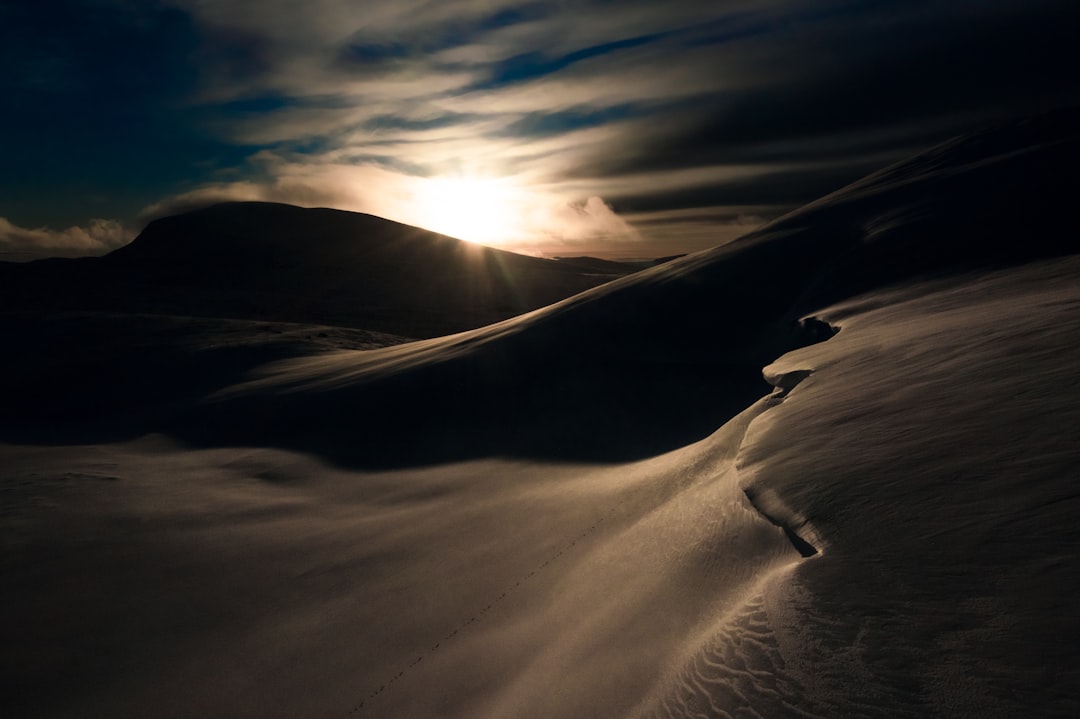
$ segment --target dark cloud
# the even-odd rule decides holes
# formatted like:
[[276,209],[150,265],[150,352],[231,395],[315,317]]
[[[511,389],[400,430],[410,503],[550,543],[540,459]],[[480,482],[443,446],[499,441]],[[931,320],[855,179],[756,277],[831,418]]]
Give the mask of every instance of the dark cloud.
[[436,24],[425,23],[422,16],[412,18],[413,22],[394,27],[388,33],[385,27],[366,28],[357,32],[338,48],[338,61],[348,69],[364,71],[374,68],[392,66],[403,61],[421,58],[455,47],[467,46],[494,32],[515,26],[548,18],[557,11],[552,3],[536,2],[498,8],[486,14],[446,18]]
[[636,213],[716,207],[720,208],[761,205],[772,206],[774,215],[794,208],[807,202],[807,198],[816,198],[834,190],[887,164],[878,159],[860,158],[849,162],[826,165],[810,164],[799,167],[764,166],[756,172],[749,168],[730,180],[701,181],[685,187],[643,186],[612,194],[610,199],[614,208],[619,212]]
[[[753,201],[755,193],[760,201],[805,201],[834,183],[850,182],[876,163],[886,163],[973,125],[998,117],[1076,100],[1070,77],[1077,25],[1065,21],[1076,12],[1060,9],[1056,22],[1051,16],[1014,11],[983,16],[972,24],[970,14],[945,18],[900,14],[887,24],[881,16],[832,17],[827,28],[791,24],[769,36],[776,48],[748,71],[764,79],[748,88],[693,97],[653,113],[653,122],[641,129],[637,141],[574,169],[574,173],[605,176],[754,163],[818,163],[819,170],[773,173],[767,183],[750,177],[725,191],[731,183],[706,184],[683,196],[667,193],[633,200],[633,206],[704,201],[714,190],[716,202]],[[774,55],[796,61],[786,72],[776,73]]]
[[450,128],[470,124],[484,117],[482,115],[458,113],[442,113],[429,117],[410,118],[390,114],[370,117],[363,124],[364,129],[373,131],[390,130],[421,131]]
[[402,61],[410,59],[415,55],[415,50],[403,43],[394,41],[389,41],[377,43],[363,41],[354,43],[349,43],[340,48],[337,53],[337,64],[348,72],[355,72],[373,76],[395,71],[399,68]]
[[657,114],[655,108],[645,107],[631,103],[601,108],[579,108],[563,111],[544,113],[539,112],[526,114],[508,123],[499,134],[505,137],[542,138],[582,129],[597,127]]
[[635,37],[620,39],[579,49],[569,53],[555,56],[543,51],[533,51],[513,56],[501,61],[493,63],[486,69],[482,80],[464,89],[469,90],[493,89],[502,86],[520,83],[555,73],[580,62],[655,43],[669,36],[663,32]]

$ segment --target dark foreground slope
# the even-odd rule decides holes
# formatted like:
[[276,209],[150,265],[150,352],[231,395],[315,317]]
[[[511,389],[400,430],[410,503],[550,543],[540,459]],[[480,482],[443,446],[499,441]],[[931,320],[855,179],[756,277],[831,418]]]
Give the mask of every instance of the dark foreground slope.
[[0,265],[0,298],[7,309],[132,312],[344,326],[414,337],[430,337],[482,326],[549,304],[635,270],[632,266],[608,262],[602,270],[528,256],[473,244],[373,216],[330,209],[307,209],[275,203],[238,202],[226,203],[152,222],[133,242],[101,258]]

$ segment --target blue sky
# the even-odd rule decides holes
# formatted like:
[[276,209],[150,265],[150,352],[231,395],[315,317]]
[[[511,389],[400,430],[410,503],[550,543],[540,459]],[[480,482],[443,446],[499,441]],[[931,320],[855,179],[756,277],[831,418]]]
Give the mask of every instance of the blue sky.
[[0,3],[3,111],[0,115],[0,258],[100,253],[129,240],[152,218],[228,199],[258,199],[362,211],[539,254],[664,255],[712,246],[898,158],[991,119],[1076,103],[1080,13],[1072,3],[1046,0],[877,0],[784,0],[519,2],[508,0],[309,0],[57,0],[47,3]]

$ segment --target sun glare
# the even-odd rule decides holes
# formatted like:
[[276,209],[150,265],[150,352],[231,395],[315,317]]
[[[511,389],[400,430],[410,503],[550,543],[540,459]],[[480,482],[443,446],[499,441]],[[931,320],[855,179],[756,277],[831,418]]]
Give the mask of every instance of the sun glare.
[[426,179],[416,188],[412,210],[415,215],[415,223],[428,229],[460,239],[488,245],[503,245],[517,240],[522,228],[518,210],[519,203],[513,188],[503,181],[493,179],[444,177]]

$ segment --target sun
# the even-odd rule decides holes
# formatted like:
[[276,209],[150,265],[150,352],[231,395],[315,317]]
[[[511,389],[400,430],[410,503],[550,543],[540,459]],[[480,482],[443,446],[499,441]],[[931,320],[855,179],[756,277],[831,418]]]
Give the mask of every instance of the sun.
[[501,245],[513,242],[521,234],[520,203],[515,190],[507,181],[485,178],[437,177],[424,179],[415,189],[411,211],[417,225],[456,238],[487,245]]

